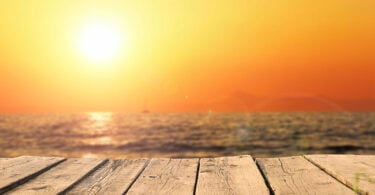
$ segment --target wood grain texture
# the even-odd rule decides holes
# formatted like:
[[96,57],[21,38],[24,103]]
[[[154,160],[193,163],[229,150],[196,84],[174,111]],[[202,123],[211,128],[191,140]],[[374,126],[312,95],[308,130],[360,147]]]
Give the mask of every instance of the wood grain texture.
[[192,195],[194,192],[195,181],[197,172],[198,164],[198,159],[170,159],[163,158],[159,159],[151,159],[149,164],[135,182],[130,188],[127,194],[187,194]]
[[375,155],[306,155],[305,157],[310,161],[335,178],[345,184],[349,186],[355,191],[362,194],[375,194]]
[[20,184],[21,184],[43,172],[56,165],[66,159],[58,157],[48,157],[26,156],[21,156],[21,157],[5,159],[0,161],[0,193],[5,192],[15,187]]
[[0,158],[0,171],[2,167],[2,166],[8,163],[5,163],[12,158]]
[[76,159],[72,158],[74,159],[69,159],[52,168],[51,169],[25,184],[18,187],[12,190],[9,194],[58,194],[63,192],[71,187],[97,168],[99,166],[106,162],[108,160],[100,159],[96,159],[82,158]]
[[112,160],[107,163],[101,167],[96,171],[90,175],[77,185],[72,188],[67,194],[113,194],[111,195],[119,194],[123,194],[130,186],[138,176],[144,168],[148,159],[138,159],[136,160]]
[[305,159],[301,156],[297,156],[293,157],[273,158],[260,158],[256,160],[261,169],[263,173],[266,177],[272,189],[275,194],[341,194],[339,195],[348,194],[353,195],[354,191],[344,185],[333,178]]
[[251,156],[246,155],[244,156],[227,157],[213,158],[204,158],[200,160],[200,164],[196,194],[200,195],[221,194],[270,194],[264,180],[255,163]]

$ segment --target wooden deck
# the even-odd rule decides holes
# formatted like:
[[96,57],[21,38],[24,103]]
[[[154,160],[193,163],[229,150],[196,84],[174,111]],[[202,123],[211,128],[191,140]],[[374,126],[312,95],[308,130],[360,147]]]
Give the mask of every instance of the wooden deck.
[[312,155],[272,158],[260,158],[254,159],[249,155],[240,156],[211,158],[172,159],[165,158],[110,160],[106,159],[72,158],[25,156],[14,158],[0,158],[0,194],[197,194],[201,195],[220,194],[354,194],[375,194],[375,156],[363,155]]

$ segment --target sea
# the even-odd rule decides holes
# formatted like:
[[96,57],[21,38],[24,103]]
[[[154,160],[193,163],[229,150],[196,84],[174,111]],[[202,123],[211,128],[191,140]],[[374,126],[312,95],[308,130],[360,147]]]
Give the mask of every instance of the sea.
[[210,111],[198,113],[107,113],[34,114],[0,114],[0,157],[13,157],[23,155],[58,156],[69,157],[130,158],[169,157],[175,158],[202,157],[209,157],[250,154],[254,157],[272,157],[320,153],[327,154],[375,154],[375,112],[285,112],[219,113]]

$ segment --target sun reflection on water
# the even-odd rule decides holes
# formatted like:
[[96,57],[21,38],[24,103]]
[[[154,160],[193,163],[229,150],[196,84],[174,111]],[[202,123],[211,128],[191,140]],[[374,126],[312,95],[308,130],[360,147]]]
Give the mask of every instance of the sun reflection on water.
[[112,116],[113,114],[109,112],[107,113],[102,113],[95,112],[91,113],[88,113],[88,117],[90,121],[90,129],[92,132],[90,133],[99,134],[104,133],[109,131],[110,129],[110,125],[112,121]]
[[98,122],[107,122],[112,120],[112,117],[113,113],[109,112],[92,112],[88,113],[89,118],[93,121]]
[[93,135],[98,135],[98,136],[94,138],[89,140],[89,144],[92,145],[110,145],[115,144],[115,142],[112,137],[111,126],[113,113],[109,112],[102,112],[104,113],[98,112],[92,112],[87,114],[90,121],[89,125],[89,129],[92,131],[90,133]]

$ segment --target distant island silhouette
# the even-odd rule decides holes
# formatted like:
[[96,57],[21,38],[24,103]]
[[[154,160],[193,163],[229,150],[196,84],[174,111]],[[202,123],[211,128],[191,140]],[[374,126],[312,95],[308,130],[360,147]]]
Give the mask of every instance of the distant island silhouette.
[[335,99],[323,96],[324,95],[282,95],[275,97],[265,97],[257,96],[242,90],[237,90],[225,96],[219,96],[203,101],[177,102],[171,103],[170,101],[168,107],[174,110],[166,110],[162,109],[163,105],[159,107],[155,107],[156,110],[184,112],[200,112],[210,110],[220,112],[299,112],[311,112],[316,111],[331,112],[354,111],[375,111],[375,99]]

